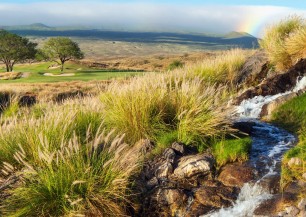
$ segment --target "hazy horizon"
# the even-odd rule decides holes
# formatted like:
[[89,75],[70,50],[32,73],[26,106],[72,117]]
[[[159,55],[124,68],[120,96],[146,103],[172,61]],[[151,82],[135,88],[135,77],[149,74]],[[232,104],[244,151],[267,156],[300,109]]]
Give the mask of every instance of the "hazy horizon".
[[88,26],[101,29],[127,31],[145,31],[209,33],[223,34],[233,31],[246,32],[255,36],[259,37],[263,34],[263,30],[267,25],[293,14],[304,16],[306,15],[306,2],[299,0],[289,2],[284,0],[250,1],[246,2],[237,0],[228,2],[224,0],[210,1],[203,3],[198,0],[192,0],[187,2],[168,0],[164,1],[158,0],[148,0],[144,1],[130,0],[126,1],[122,0],[107,1],[81,0],[48,1],[32,0],[14,0],[0,2],[0,26],[23,25],[28,25],[34,23],[42,23],[48,26]]

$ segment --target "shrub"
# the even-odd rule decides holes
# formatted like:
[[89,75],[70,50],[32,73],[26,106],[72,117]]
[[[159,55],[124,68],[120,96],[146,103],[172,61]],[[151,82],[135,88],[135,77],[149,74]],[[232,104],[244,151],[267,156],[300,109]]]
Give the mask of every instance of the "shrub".
[[[74,137],[61,145],[58,150],[53,151],[49,151],[49,147],[48,140],[40,141],[39,145],[43,148],[38,152],[38,163],[33,163],[27,160],[27,156],[22,148],[15,154],[15,158],[23,165],[23,169],[21,173],[22,181],[18,186],[8,192],[10,196],[4,200],[2,208],[3,213],[7,216],[99,216],[123,216],[127,214],[126,206],[129,204],[129,177],[137,170],[139,163],[139,146],[130,147],[122,142],[123,136],[117,137],[112,141],[109,139],[111,135],[106,135],[100,132],[89,143],[80,143],[78,138]],[[60,138],[62,141],[66,138]]]
[[[266,52],[271,63],[275,65],[277,70],[283,71],[291,67],[293,63],[292,58],[292,54],[296,55],[296,54],[301,52],[296,50],[296,45],[303,43],[299,38],[299,31],[305,28],[306,24],[304,19],[298,16],[291,16],[276,24],[271,26],[267,28],[264,36],[260,43],[261,48],[265,49]],[[289,49],[288,48],[294,45],[294,47]],[[301,47],[298,49],[306,49]]]
[[184,64],[182,61],[178,60],[174,60],[173,62],[169,64],[168,69],[169,70],[173,70],[177,68],[181,68],[185,65]]

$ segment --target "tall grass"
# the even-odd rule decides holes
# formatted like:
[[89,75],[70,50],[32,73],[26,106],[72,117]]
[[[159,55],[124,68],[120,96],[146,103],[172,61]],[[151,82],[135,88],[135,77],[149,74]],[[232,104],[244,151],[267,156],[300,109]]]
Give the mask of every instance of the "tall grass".
[[248,55],[249,55],[254,51],[238,49],[233,49],[228,51],[224,51],[214,57],[209,58],[199,62],[197,64],[193,64],[187,67],[188,73],[192,75],[196,75],[200,77],[207,82],[214,84],[216,83],[221,84],[228,84],[235,85],[237,81],[236,80],[240,70],[245,62]]
[[[1,126],[0,135],[0,162],[6,161],[14,165],[17,164],[12,156],[18,150],[20,145],[22,145],[29,159],[33,160],[35,162],[38,158],[38,151],[43,147],[40,147],[40,141],[42,138],[48,141],[48,150],[50,151],[57,150],[63,142],[67,142],[75,133],[82,143],[89,139],[88,135],[95,135],[100,126],[103,121],[103,117],[100,110],[99,104],[93,99],[83,101],[84,104],[80,104],[80,100],[68,101],[62,105],[49,104],[48,110],[37,118],[37,113],[26,112],[20,117],[11,118],[7,120],[3,116],[2,119],[3,125]],[[92,134],[85,134],[89,130]]]
[[157,138],[173,131],[177,132],[178,140],[188,144],[205,142],[208,138],[221,135],[225,131],[223,127],[227,125],[228,121],[226,113],[221,111],[219,106],[222,104],[221,94],[223,91],[222,87],[207,85],[203,80],[198,77],[193,78],[192,80],[182,74],[178,75],[174,73],[168,74],[151,75],[141,78],[136,78],[129,84],[123,85],[114,84],[109,88],[105,94],[102,94],[101,99],[105,107],[105,124],[110,128],[115,128],[118,133],[126,133],[128,141],[133,143],[143,138],[148,138],[158,140]]
[[[129,178],[137,169],[139,165],[139,146],[135,146],[131,147],[122,142],[123,136],[110,140],[111,135],[99,131],[92,140],[86,143],[81,143],[76,135],[66,142],[61,142],[59,149],[52,151],[49,150],[49,141],[43,138],[36,144],[42,148],[37,152],[38,156],[37,161],[27,160],[28,156],[22,146],[15,154],[14,157],[24,167],[21,172],[22,183],[8,192],[11,195],[3,202],[2,213],[6,216],[99,216],[123,216],[127,214],[126,205],[130,203],[129,198]],[[6,171],[6,173],[11,172],[12,165],[6,164],[10,171]],[[65,137],[59,139],[65,141]]]
[[286,48],[288,52],[292,58],[294,62],[297,60],[299,60],[301,58],[306,58],[306,24],[302,27],[296,32],[286,40]]
[[104,111],[105,121],[105,125],[110,129],[116,129],[118,133],[126,133],[126,140],[133,143],[143,138],[148,138],[157,141],[164,140],[165,135],[171,135],[171,141],[176,134],[178,140],[187,144],[200,145],[208,146],[210,140],[223,135],[229,130],[227,126],[229,122],[227,114],[222,109],[224,102],[229,95],[229,87],[235,86],[235,80],[239,71],[244,63],[247,56],[251,52],[237,49],[220,53],[216,58],[206,59],[194,65],[175,70],[162,74],[151,74],[138,78],[132,79],[130,83],[124,84],[114,83],[101,96],[101,100],[105,107]]
[[302,17],[296,16],[291,16],[275,24],[270,26],[266,28],[265,34],[263,38],[260,42],[260,46],[265,50],[271,63],[275,66],[277,70],[282,71],[286,70],[292,66],[295,61],[292,57],[296,58],[300,51],[306,49],[303,46],[298,48],[299,45],[304,45],[305,38],[300,36],[300,31],[306,28],[306,21]]

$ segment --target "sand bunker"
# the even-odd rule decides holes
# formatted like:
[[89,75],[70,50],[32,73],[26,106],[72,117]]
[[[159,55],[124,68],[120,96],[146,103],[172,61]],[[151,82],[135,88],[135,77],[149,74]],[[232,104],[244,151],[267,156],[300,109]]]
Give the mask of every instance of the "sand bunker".
[[60,77],[73,76],[76,74],[74,73],[59,74],[55,75],[51,73],[46,73],[42,74],[45,76]]

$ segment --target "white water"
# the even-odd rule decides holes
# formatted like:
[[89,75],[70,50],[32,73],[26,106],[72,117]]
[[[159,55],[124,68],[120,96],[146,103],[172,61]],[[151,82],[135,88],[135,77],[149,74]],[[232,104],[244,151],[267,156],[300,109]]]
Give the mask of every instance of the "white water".
[[239,106],[237,106],[237,114],[239,114],[241,118],[258,118],[262,109],[264,105],[269,103],[282,96],[284,96],[294,92],[297,92],[305,88],[306,88],[306,77],[301,78],[303,79],[298,80],[296,85],[293,90],[278,94],[274,95],[264,96],[257,96],[251,99],[243,100]]
[[[232,207],[220,209],[216,212],[201,216],[204,217],[249,217],[253,216],[253,213],[257,206],[263,201],[269,199],[272,195],[268,190],[261,187],[260,182],[263,178],[273,174],[276,174],[278,169],[276,165],[281,161],[282,155],[286,150],[290,149],[295,142],[295,137],[287,132],[274,126],[254,120],[254,118],[258,118],[262,108],[262,106],[276,99],[281,96],[289,94],[293,92],[298,92],[306,87],[306,77],[304,77],[298,81],[296,87],[291,91],[286,92],[286,93],[263,97],[263,96],[254,97],[253,99],[244,100],[237,108],[238,113],[244,121],[249,120],[255,123],[253,130],[254,136],[252,136],[253,144],[250,158],[250,162],[256,167],[256,161],[261,161],[265,166],[261,165],[258,169],[262,169],[264,176],[255,183],[245,183],[241,190],[241,191]],[[259,160],[261,156],[265,156],[264,160]]]

